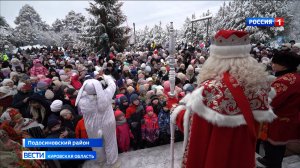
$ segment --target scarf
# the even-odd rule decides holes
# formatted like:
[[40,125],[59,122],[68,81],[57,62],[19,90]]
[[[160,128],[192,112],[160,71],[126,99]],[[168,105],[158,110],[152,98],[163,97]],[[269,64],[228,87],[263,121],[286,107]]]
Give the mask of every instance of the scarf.
[[120,121],[116,121],[116,125],[119,126],[117,125],[122,125],[126,123],[127,123],[127,121],[125,117],[124,119]]

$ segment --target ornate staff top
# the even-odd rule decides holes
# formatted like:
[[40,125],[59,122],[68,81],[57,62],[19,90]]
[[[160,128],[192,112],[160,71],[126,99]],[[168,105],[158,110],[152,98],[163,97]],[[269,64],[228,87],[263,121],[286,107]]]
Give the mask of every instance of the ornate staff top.
[[170,31],[169,46],[169,62],[170,70],[169,74],[170,88],[170,96],[175,96],[175,91],[174,93],[175,87],[175,78],[176,74],[175,69],[175,42],[174,33],[173,22],[170,22],[170,29],[169,33]]

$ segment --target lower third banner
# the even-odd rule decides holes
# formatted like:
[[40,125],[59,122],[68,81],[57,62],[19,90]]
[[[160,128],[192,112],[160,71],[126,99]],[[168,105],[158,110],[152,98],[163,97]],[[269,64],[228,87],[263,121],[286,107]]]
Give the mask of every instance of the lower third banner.
[[95,160],[96,158],[96,152],[94,151],[23,151],[22,154],[22,158],[25,159],[37,159],[54,160]]

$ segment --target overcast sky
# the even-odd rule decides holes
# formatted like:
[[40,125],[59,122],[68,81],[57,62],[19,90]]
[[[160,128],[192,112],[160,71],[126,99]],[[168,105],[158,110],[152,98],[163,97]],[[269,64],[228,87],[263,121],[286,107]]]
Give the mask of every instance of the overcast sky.
[[[163,25],[173,21],[176,29],[179,29],[182,25],[184,21],[187,16],[191,17],[191,15],[195,13],[197,18],[199,18],[201,14],[209,9],[212,13],[216,13],[223,1],[125,1],[122,9],[124,13],[127,17],[127,25],[132,27],[133,21],[136,25],[136,29],[144,28],[147,25],[151,27],[155,24],[158,24],[161,20]],[[23,5],[28,4],[34,7],[34,8],[40,15],[43,21],[45,21],[51,25],[56,18],[63,19],[70,10],[74,10],[75,12],[80,13],[79,12],[88,17],[89,15],[85,9],[89,7],[89,1],[4,1],[0,0],[0,15],[5,17],[5,18],[11,27],[15,27],[14,20],[18,15],[19,11]]]

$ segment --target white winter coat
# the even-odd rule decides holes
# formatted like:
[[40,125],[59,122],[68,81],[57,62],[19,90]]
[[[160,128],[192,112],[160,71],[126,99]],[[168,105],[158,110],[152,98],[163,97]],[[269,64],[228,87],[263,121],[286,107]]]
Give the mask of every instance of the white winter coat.
[[104,91],[101,84],[98,80],[92,79],[86,80],[83,85],[79,91],[76,101],[76,105],[78,105],[82,112],[85,123],[86,130],[89,138],[103,138],[103,148],[92,148],[97,154],[97,161],[103,162],[106,158],[106,164],[114,164],[117,160],[118,156],[118,152],[116,136],[116,124],[113,110],[111,101],[116,89],[115,82],[111,76],[104,76],[104,79],[108,86]]

